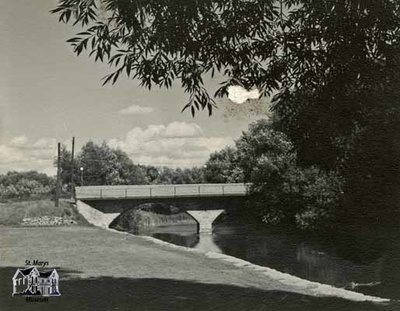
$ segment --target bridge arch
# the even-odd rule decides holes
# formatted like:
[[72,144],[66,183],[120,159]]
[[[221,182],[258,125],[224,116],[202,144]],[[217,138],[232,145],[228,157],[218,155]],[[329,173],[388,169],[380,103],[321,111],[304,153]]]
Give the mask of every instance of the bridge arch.
[[236,184],[195,184],[173,185],[143,185],[121,186],[96,186],[76,187],[77,208],[89,222],[102,227],[108,226],[119,214],[125,210],[134,208],[142,203],[157,202],[162,202],[171,204],[187,212],[198,224],[198,232],[207,233],[212,233],[212,222],[223,212],[230,209],[235,209],[243,205],[247,190],[248,185],[240,183]]

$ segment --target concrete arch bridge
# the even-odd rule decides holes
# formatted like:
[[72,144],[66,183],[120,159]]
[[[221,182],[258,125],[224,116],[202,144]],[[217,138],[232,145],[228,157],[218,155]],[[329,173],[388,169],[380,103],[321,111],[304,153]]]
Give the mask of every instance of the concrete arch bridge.
[[90,219],[98,225],[106,227],[122,212],[127,209],[133,209],[143,203],[167,203],[175,206],[185,211],[195,219],[198,224],[198,231],[202,233],[212,231],[212,223],[223,211],[236,209],[243,205],[245,196],[247,195],[248,184],[240,183],[221,183],[219,184],[190,184],[148,185],[129,185],[107,186],[88,186],[76,187],[76,202],[79,212],[88,219]]

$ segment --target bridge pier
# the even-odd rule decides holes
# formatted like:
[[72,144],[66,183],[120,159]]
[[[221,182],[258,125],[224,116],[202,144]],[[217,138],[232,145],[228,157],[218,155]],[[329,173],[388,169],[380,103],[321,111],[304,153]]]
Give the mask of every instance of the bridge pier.
[[198,224],[198,233],[212,233],[212,224],[214,221],[224,210],[187,210],[186,212],[196,220]]

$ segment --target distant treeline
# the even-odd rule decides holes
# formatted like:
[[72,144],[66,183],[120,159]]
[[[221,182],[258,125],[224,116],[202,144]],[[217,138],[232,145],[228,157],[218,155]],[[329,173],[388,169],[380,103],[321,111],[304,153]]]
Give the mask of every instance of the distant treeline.
[[[84,145],[74,161],[74,177],[75,185],[107,185],[162,184],[205,183],[203,168],[176,168],[149,166],[134,164],[126,153],[118,149],[110,148],[106,143],[96,144],[91,141]],[[29,171],[23,172],[11,171],[4,174],[0,174],[0,201],[48,198],[54,196],[56,184],[56,178],[36,171]],[[61,190],[62,196],[68,197],[71,193],[71,176],[72,170],[71,153],[63,146],[61,153]],[[80,168],[84,168],[82,172]]]
[[[122,150],[109,147],[105,142],[99,145],[89,140],[81,149],[77,154],[74,161],[74,181],[75,185],[118,185],[151,184],[172,184],[195,183],[201,183],[205,182],[203,168],[194,167],[192,168],[173,168],[134,164],[133,160]],[[61,177],[63,185],[70,187],[72,170],[71,153],[63,146],[61,150]]]
[[11,171],[7,173],[0,175],[0,200],[4,200],[16,198],[22,199],[35,198],[40,198],[47,197],[54,191],[55,185],[55,178],[51,177],[45,174],[34,171],[21,172]]
[[[228,183],[243,182],[250,183],[248,206],[244,209],[249,217],[269,226],[296,227],[300,229],[317,231],[342,230],[348,231],[361,225],[367,225],[379,221],[389,224],[397,221],[399,213],[399,200],[393,200],[399,196],[393,191],[398,185],[396,167],[387,159],[386,154],[393,155],[390,150],[383,154],[384,158],[375,153],[376,157],[372,157],[366,152],[361,155],[358,149],[352,151],[335,167],[329,169],[317,164],[304,163],[291,139],[268,120],[258,120],[250,125],[235,142],[234,146],[228,146],[219,151],[212,153],[203,166],[191,168],[174,168],[140,165],[136,164],[124,151],[112,148],[105,143],[99,144],[90,141],[86,143],[76,155],[73,165],[74,181],[75,185],[108,185],[210,183]],[[0,199],[38,197],[51,194],[54,190],[55,184],[54,178],[33,171],[21,173],[11,172],[0,176]],[[61,151],[61,173],[62,189],[65,194],[70,194],[72,171],[71,153],[64,146]],[[382,175],[373,176],[370,166],[374,169],[381,169]]]

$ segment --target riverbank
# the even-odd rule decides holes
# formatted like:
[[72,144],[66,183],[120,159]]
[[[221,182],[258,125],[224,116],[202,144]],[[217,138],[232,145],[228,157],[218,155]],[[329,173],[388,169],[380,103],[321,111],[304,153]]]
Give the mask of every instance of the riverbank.
[[60,200],[58,208],[54,206],[54,202],[49,199],[43,199],[41,200],[19,201],[12,201],[0,203],[0,225],[15,226],[44,226],[81,225],[86,225],[88,223],[83,216],[79,214],[78,210],[68,200]]
[[[221,305],[213,310],[275,310],[290,310],[300,304],[307,310],[326,310],[326,303],[333,303],[337,308],[331,310],[395,310],[392,305],[385,306],[380,304],[347,301],[337,298],[316,298],[311,296],[320,295],[316,286],[305,286],[299,283],[288,283],[284,281],[284,275],[278,273],[275,278],[270,275],[263,273],[239,260],[216,257],[211,253],[205,253],[172,246],[166,243],[125,233],[114,232],[94,227],[75,227],[18,228],[0,227],[1,280],[10,280],[10,285],[3,281],[4,287],[0,294],[0,305],[6,305],[12,311],[16,298],[10,298],[11,273],[18,267],[24,266],[26,260],[41,260],[48,261],[50,267],[57,267],[61,270],[60,290],[68,289],[59,301],[63,301],[63,305],[73,305],[75,300],[99,306],[108,306],[109,300],[122,299],[131,299],[149,308],[134,308],[134,305],[119,301],[123,305],[130,305],[132,310],[183,310],[183,305],[189,304],[193,307],[184,310],[207,310],[206,305],[211,309],[212,301]],[[153,308],[162,302],[167,304],[165,308]],[[139,302],[137,297],[139,291],[145,297]],[[53,299],[52,303],[54,307],[58,300]],[[326,290],[326,295],[335,295]],[[237,302],[227,301],[230,297]],[[244,308],[247,303],[252,307]],[[215,294],[221,290],[221,296]],[[89,292],[92,287],[93,293]]]

